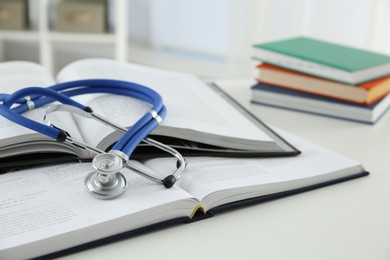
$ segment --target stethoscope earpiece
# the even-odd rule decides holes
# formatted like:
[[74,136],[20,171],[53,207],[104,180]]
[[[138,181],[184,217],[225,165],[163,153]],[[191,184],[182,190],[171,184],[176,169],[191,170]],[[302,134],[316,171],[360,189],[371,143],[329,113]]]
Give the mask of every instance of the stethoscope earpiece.
[[169,188],[170,188],[174,185],[176,181],[176,177],[174,175],[170,175],[166,177],[165,177],[162,183],[163,183],[164,187]]

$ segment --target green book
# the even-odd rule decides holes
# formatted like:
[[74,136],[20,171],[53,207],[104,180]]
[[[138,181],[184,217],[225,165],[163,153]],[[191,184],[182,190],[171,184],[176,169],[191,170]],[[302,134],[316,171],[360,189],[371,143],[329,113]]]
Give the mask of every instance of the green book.
[[298,37],[289,39],[261,44],[254,44],[254,59],[267,63],[308,74],[350,84],[357,84],[385,76],[390,75],[390,56],[385,55],[369,51],[327,42],[304,37]]

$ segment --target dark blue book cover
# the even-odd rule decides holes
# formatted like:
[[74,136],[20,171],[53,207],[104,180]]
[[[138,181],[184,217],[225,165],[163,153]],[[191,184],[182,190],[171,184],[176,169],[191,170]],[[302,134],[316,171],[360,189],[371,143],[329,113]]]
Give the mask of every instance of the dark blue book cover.
[[[332,117],[367,123],[374,124],[386,111],[390,106],[390,95],[370,105],[366,105],[334,99],[322,96],[289,89],[259,82],[257,84],[251,87],[252,91],[252,103],[256,103],[266,105],[293,110]],[[254,93],[264,93],[266,97],[262,98]],[[284,97],[282,101],[276,97]]]
[[272,85],[259,82],[256,85],[252,86],[252,90],[260,90],[272,92],[281,94],[294,96],[311,99],[321,101],[328,102],[336,104],[340,104],[353,107],[356,107],[368,109],[373,109],[377,104],[381,102],[381,100],[378,101],[370,105],[364,105],[356,103],[339,100],[317,95],[304,92],[297,91],[290,89],[285,88]]

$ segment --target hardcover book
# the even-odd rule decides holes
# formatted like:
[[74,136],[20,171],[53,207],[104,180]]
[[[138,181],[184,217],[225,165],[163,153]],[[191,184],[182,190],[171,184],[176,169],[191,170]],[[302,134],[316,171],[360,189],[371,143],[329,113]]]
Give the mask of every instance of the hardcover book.
[[298,37],[288,39],[254,45],[254,59],[277,66],[328,79],[342,82],[354,85],[385,76],[390,75],[390,56],[365,50],[305,37]]
[[[188,166],[178,183],[170,189],[166,189],[161,185],[147,180],[127,170],[123,171],[129,183],[129,188],[122,196],[112,200],[99,200],[87,193],[83,186],[83,179],[92,169],[90,163],[76,163],[29,169],[0,175],[0,189],[2,193],[0,200],[0,259],[28,259],[41,256],[45,259],[51,259],[130,236],[173,225],[177,225],[211,217],[223,211],[277,198],[364,176],[368,174],[360,163],[279,130],[274,129],[301,150],[302,154],[296,157],[258,158],[187,157]],[[165,176],[167,171],[173,170],[175,158],[157,158],[144,161],[145,165],[155,172],[157,176]]]
[[390,106],[390,95],[388,95],[376,102],[370,105],[364,105],[338,100],[317,95],[311,94],[271,85],[259,82],[259,83],[251,87],[252,95],[252,103],[257,104],[265,105],[298,111],[332,117],[341,119],[345,119],[363,123],[374,124],[383,116]]
[[[74,62],[61,70],[57,77],[57,82],[95,78],[117,79],[134,82],[152,88],[161,94],[168,111],[167,117],[152,134],[152,138],[174,147],[184,154],[238,156],[280,156],[297,155],[298,151],[259,120],[245,110],[216,86],[206,84],[193,75],[173,72],[105,59],[87,59]],[[54,140],[13,123],[0,116],[0,167],[5,171],[10,168],[26,165],[75,160],[90,160],[93,155],[83,150]],[[121,126],[128,127],[150,109],[149,104],[129,97],[114,95],[100,95],[90,94],[76,97],[79,102],[92,108],[95,112]],[[72,136],[102,150],[108,149],[121,137],[120,133],[100,123],[65,112],[59,112],[48,118],[51,123],[67,131]],[[11,93],[20,88],[28,86],[50,86],[56,82],[40,65],[28,62],[5,62],[0,65],[0,77],[2,81],[2,92]],[[134,156],[142,157],[162,152],[145,144],[136,149]],[[44,107],[25,112],[24,115],[35,120],[43,121]]]
[[363,83],[358,85],[352,85],[328,80],[300,73],[266,64],[262,64],[257,67],[260,69],[260,74],[259,81],[270,84],[291,89],[328,97],[361,104],[366,105],[374,103],[387,95],[390,91],[390,76]]

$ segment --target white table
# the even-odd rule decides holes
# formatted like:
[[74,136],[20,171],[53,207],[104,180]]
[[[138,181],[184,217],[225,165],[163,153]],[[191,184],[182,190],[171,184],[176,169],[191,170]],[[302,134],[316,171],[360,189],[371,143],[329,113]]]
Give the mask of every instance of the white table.
[[64,259],[178,259],[246,259],[300,259],[332,260],[343,259],[360,260],[373,259],[377,260],[390,259],[390,111],[375,125],[369,125],[251,104],[249,87],[253,82],[248,80],[231,80],[223,82],[223,87],[247,108],[265,122],[283,129],[361,162],[370,173],[370,176],[273,201],[223,213],[203,221],[175,226],[138,236],[97,248],[64,257]]

